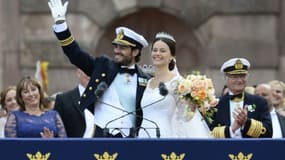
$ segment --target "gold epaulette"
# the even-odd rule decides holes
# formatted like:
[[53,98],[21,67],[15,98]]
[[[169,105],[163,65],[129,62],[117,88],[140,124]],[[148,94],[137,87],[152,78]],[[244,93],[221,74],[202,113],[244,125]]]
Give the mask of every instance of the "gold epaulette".
[[247,135],[255,138],[259,137],[261,134],[265,134],[267,130],[266,129],[261,122],[253,119],[251,119],[251,124],[247,133]]
[[213,137],[218,138],[225,138],[225,130],[226,126],[222,126],[218,127],[215,127],[212,131],[212,133],[211,133]]
[[74,40],[74,38],[71,34],[71,36],[65,39],[60,41],[61,45],[61,46],[65,46],[70,45]]

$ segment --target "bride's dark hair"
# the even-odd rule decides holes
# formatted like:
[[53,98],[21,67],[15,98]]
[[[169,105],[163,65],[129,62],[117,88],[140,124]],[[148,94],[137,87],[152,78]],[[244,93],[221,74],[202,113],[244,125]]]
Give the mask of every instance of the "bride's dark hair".
[[[156,34],[155,39],[152,44],[152,48],[154,43],[160,40],[167,44],[168,45],[172,56],[175,57],[176,51],[176,42],[172,35],[169,34],[165,32],[160,32]],[[169,64],[168,67],[169,70],[173,70],[175,68],[176,62],[174,58],[172,59],[171,59]]]

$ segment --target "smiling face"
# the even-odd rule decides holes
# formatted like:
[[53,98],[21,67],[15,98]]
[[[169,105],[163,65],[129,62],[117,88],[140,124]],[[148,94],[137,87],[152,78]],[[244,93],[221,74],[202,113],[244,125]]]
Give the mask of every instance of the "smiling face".
[[4,100],[5,102],[4,108],[6,109],[8,113],[12,111],[15,111],[19,109],[19,106],[16,100],[16,90],[14,89],[12,89],[8,91]]
[[246,74],[226,74],[226,79],[227,85],[229,89],[233,94],[237,94],[242,93],[247,85],[247,83],[248,75]]
[[271,101],[274,106],[281,106],[283,101],[284,93],[283,94],[283,89],[282,85],[278,83],[273,83],[275,84],[271,84],[271,98],[270,96]]
[[21,96],[24,103],[26,107],[30,107],[39,106],[40,102],[40,97],[39,88],[38,90],[37,86],[34,85],[30,83],[26,85],[26,89],[25,87],[21,92]]
[[159,68],[168,67],[170,60],[174,57],[171,54],[171,52],[169,46],[164,42],[160,40],[154,43],[152,49],[151,56],[153,64],[156,68]]
[[16,100],[16,86],[9,86],[8,88],[1,92],[1,101],[0,101],[2,106],[8,113],[12,111],[18,110],[19,108],[19,106]]
[[129,46],[125,45],[113,44],[114,48],[114,58],[115,62],[116,62],[121,65],[126,66],[130,66],[134,64],[135,62],[135,57],[138,55],[139,51],[138,49],[133,49]]
[[44,104],[44,93],[40,84],[38,81],[29,77],[25,77],[17,84],[16,98],[21,110],[26,110],[27,107],[38,107],[42,110],[44,110],[46,106],[46,104]]

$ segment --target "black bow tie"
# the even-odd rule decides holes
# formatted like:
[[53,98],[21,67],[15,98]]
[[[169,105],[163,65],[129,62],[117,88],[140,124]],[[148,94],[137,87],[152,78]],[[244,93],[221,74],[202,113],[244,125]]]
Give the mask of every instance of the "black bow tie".
[[242,99],[243,95],[243,93],[239,93],[241,94],[232,95],[228,95],[230,96],[230,100],[241,99]]
[[134,75],[136,73],[136,69],[122,68],[122,66],[119,70],[119,73],[127,73],[131,75]]

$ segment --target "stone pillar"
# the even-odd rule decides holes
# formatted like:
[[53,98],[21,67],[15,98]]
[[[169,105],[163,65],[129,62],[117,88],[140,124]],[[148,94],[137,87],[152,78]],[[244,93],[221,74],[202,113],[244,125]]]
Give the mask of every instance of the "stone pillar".
[[2,4],[1,13],[3,20],[2,18],[1,25],[3,24],[4,25],[0,28],[3,28],[4,32],[2,32],[4,35],[3,43],[1,45],[2,51],[1,49],[2,55],[2,67],[3,65],[2,72],[2,87],[4,88],[8,86],[9,85],[15,85],[18,81],[21,76],[20,72],[19,55],[19,42],[21,39],[21,23],[19,11],[19,1],[17,0],[10,1],[2,0]]
[[279,70],[277,72],[277,78],[285,82],[285,1],[281,0],[280,1],[280,15],[279,24],[280,22],[279,29],[279,41],[280,55],[279,62],[280,60]]
[[[3,61],[4,63],[3,54],[3,49],[4,45],[3,43],[5,39],[5,34],[4,36],[5,30],[4,31],[5,26],[4,28],[5,23],[0,23],[0,91],[2,91],[3,81],[3,66],[4,68]],[[4,4],[3,6],[4,1],[3,3],[4,0],[0,0],[0,22],[3,22],[3,14],[4,16],[3,12]]]

